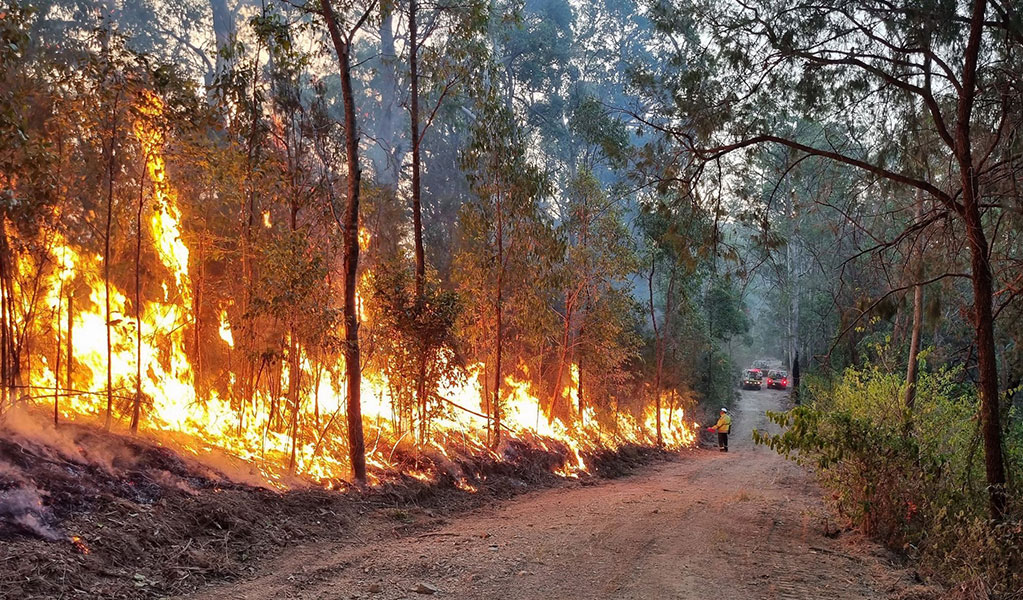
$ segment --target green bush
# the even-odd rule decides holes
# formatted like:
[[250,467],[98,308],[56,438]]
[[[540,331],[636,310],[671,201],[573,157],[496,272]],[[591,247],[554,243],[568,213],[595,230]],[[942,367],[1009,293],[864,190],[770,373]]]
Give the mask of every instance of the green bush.
[[931,371],[921,368],[913,411],[904,407],[905,376],[886,367],[884,359],[875,364],[847,370],[836,378],[806,377],[803,382],[803,404],[785,412],[767,414],[784,429],[777,436],[754,431],[756,441],[816,470],[838,514],[852,525],[919,559],[922,567],[947,583],[967,582],[984,587],[994,597],[1023,599],[1023,505],[1019,489],[1023,452],[1023,427],[1013,413],[1005,437],[1010,486],[1010,516],[1000,524],[988,520],[983,451],[975,389],[967,381],[962,366]]

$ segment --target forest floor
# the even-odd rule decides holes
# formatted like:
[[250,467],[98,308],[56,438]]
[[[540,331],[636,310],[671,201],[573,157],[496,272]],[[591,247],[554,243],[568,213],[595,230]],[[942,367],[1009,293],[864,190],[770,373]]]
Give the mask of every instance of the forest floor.
[[[805,469],[750,441],[750,431],[769,427],[763,412],[780,408],[787,394],[765,390],[744,392],[735,412],[735,434],[728,454],[705,448],[681,454],[676,460],[647,467],[630,476],[532,492],[409,531],[370,522],[340,540],[295,546],[242,581],[215,586],[188,597],[206,600],[321,599],[375,598],[381,600],[435,596],[471,599],[739,599],[896,598],[900,600],[937,598],[941,590],[920,584],[915,573],[890,552],[852,532],[841,532],[821,502],[822,492]],[[394,513],[396,519],[417,519],[415,514]]]

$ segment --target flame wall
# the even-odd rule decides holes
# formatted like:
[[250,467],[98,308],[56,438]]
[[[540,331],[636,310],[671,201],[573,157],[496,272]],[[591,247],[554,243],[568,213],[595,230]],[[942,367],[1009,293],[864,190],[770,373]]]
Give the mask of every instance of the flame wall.
[[[283,411],[289,423],[273,423],[269,405],[282,400],[259,388],[247,399],[232,374],[228,393],[213,391],[198,393],[185,336],[191,326],[192,295],[189,250],[182,237],[182,219],[174,187],[169,180],[163,155],[164,135],[156,122],[164,109],[158,97],[148,94],[141,99],[133,131],[146,160],[146,170],[151,187],[145,235],[147,247],[167,274],[160,283],[161,294],[148,293],[137,307],[132,299],[133,293],[110,284],[110,369],[117,427],[122,427],[139,390],[142,433],[195,453],[226,452],[252,465],[270,481],[282,483],[288,470],[321,481],[348,475],[340,366],[318,374],[312,359],[299,347],[298,374],[305,382],[314,382],[308,395]],[[58,369],[57,360],[40,352],[32,356],[25,397],[35,405],[56,406],[61,419],[100,420],[105,416],[107,397],[107,325],[102,256],[90,254],[57,235],[51,244],[51,267],[24,259],[18,268],[26,275],[36,272],[49,273],[43,284],[45,315],[38,324],[44,334],[59,333],[57,352],[65,352],[69,333],[73,344],[73,373],[69,384],[66,377],[67,361]],[[587,468],[582,456],[587,449],[624,443],[650,443],[656,417],[649,410],[640,421],[623,411],[610,426],[598,419],[591,407],[568,424],[544,415],[528,381],[505,377],[503,421],[513,435],[560,441],[570,447],[573,459],[564,472],[567,476]],[[465,382],[439,390],[451,405],[432,421],[428,445],[445,456],[453,446],[476,453],[487,452],[487,408],[482,403],[484,365],[473,365]],[[415,444],[414,436],[397,428],[388,380],[381,373],[365,372],[361,387],[369,464],[384,470],[392,466],[396,447]],[[696,435],[682,410],[663,410],[662,417],[665,445],[676,447],[691,445]],[[223,307],[219,309],[218,340],[231,353],[237,336]],[[578,370],[573,364],[570,380],[562,392],[569,405],[577,406]],[[284,363],[278,390],[285,389],[292,375]],[[71,304],[68,291],[77,289]],[[360,301],[360,316],[368,318]],[[67,313],[72,310],[68,332]]]

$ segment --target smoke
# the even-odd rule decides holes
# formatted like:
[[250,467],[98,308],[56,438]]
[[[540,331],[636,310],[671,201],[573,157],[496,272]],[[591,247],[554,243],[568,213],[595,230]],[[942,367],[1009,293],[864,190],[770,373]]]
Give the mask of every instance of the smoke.
[[0,491],[0,524],[5,524],[10,528],[25,530],[49,541],[60,541],[68,539],[66,534],[51,526],[47,522],[53,519],[45,505],[41,493],[16,470],[13,466],[0,460],[0,478],[11,481],[20,487]]
[[199,494],[188,482],[164,470],[157,470],[150,473],[149,476],[152,480],[167,488],[174,488],[194,497]]
[[19,439],[33,443],[33,451],[45,453],[45,458],[58,458],[83,463],[89,462],[70,433],[56,428],[50,420],[41,418],[37,415],[32,414],[21,406],[17,406],[5,413],[3,423],[4,434],[10,439]]
[[242,459],[215,447],[196,448],[195,439],[175,432],[142,432],[139,437],[131,438],[115,434],[105,434],[88,425],[82,426],[69,423],[58,428],[40,412],[25,406],[18,406],[5,413],[1,431],[4,436],[30,448],[32,453],[44,459],[98,467],[111,477],[122,477],[129,471],[142,469],[164,487],[178,489],[187,493],[194,493],[192,486],[167,470],[165,466],[152,463],[152,454],[141,450],[150,446],[173,448],[185,467],[193,475],[213,481],[225,481],[272,489],[279,487],[262,472],[254,461]]

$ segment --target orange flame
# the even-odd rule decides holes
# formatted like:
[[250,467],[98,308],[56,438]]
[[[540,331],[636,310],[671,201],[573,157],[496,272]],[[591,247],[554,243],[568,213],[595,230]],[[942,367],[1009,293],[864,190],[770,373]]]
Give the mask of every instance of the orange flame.
[[78,536],[72,536],[69,540],[71,543],[81,554],[86,555],[90,554],[90,550],[83,540]]
[[[185,242],[177,193],[171,184],[163,154],[166,138],[159,124],[164,108],[158,96],[147,93],[141,98],[133,131],[144,153],[152,192],[152,212],[147,221],[148,240],[165,271],[162,297],[136,306],[126,293],[111,282],[111,362],[107,365],[105,297],[101,256],[79,250],[57,235],[52,250],[54,269],[46,285],[45,302],[53,319],[44,325],[55,332],[67,326],[57,315],[67,314],[67,297],[59,291],[69,282],[89,289],[86,295],[76,294],[71,322],[73,341],[75,394],[60,401],[62,418],[101,419],[106,409],[106,373],[109,365],[113,385],[110,391],[121,407],[133,401],[137,384],[145,400],[140,430],[162,443],[178,440],[182,449],[197,454],[225,452],[246,461],[273,485],[286,485],[286,466],[293,462],[293,472],[318,481],[335,481],[350,472],[343,437],[333,435],[344,418],[345,403],[343,370],[337,365],[314,368],[314,360],[301,349],[296,373],[288,363],[280,367],[280,389],[285,389],[293,378],[309,387],[309,397],[292,406],[263,389],[253,391],[245,403],[210,392],[206,398],[198,398],[186,341],[186,328],[192,326],[193,299],[189,249]],[[592,406],[567,423],[545,414],[523,367],[503,380],[503,424],[516,436],[559,441],[569,448],[571,460],[561,473],[571,477],[587,470],[584,454],[600,445],[648,443],[655,414],[650,410],[641,421],[621,412],[615,425],[616,437],[603,432]],[[445,457],[456,448],[501,459],[487,447],[488,410],[484,402],[484,364],[470,365],[465,382],[444,384],[438,394],[458,408],[445,407],[431,422],[433,439],[427,443]],[[362,382],[362,408],[367,436],[367,463],[379,469],[391,469],[396,448],[417,443],[395,418],[391,384],[383,373],[366,370]],[[666,444],[673,447],[693,444],[695,429],[679,410],[661,413]],[[53,389],[59,385],[52,361],[40,355],[30,370],[34,387]],[[579,369],[573,363],[568,384],[561,393],[571,407],[579,406]],[[219,338],[230,348],[235,348],[236,336],[226,309],[219,310]],[[280,401],[295,427],[275,426],[267,406]],[[363,250],[371,244],[370,232],[361,228],[358,241]],[[476,486],[463,478],[455,484],[467,492],[475,492]],[[360,298],[357,306],[364,325],[370,317]],[[437,474],[415,469],[410,476],[431,479]],[[369,273],[362,273],[359,294],[367,292]],[[135,310],[139,310],[141,331],[135,331]],[[26,264],[18,268],[35,270],[41,266]],[[135,375],[141,365],[141,382]]]

